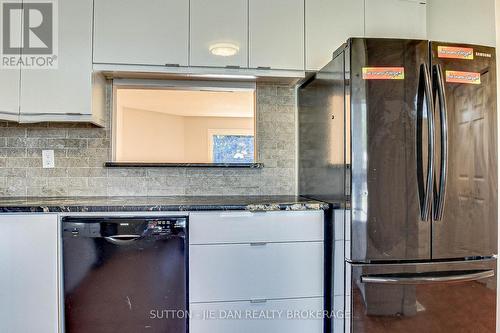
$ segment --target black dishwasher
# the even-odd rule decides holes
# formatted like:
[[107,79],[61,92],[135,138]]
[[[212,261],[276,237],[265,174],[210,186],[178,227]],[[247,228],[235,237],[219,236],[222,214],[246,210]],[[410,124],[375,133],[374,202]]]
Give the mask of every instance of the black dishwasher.
[[66,217],[62,219],[63,231],[63,265],[64,279],[65,333],[129,333],[143,332],[182,333],[187,332],[187,217]]

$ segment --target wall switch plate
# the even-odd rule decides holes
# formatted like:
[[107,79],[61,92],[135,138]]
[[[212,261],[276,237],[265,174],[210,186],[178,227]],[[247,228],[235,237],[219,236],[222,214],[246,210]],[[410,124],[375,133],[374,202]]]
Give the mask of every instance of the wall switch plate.
[[42,154],[43,168],[54,168],[55,166],[54,150],[42,150]]

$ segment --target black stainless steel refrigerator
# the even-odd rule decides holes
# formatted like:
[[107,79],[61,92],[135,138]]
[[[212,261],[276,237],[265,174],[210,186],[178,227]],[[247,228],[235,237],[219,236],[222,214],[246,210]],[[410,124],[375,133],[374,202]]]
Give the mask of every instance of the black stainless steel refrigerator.
[[[494,48],[420,40],[374,39],[352,38],[333,54],[333,60],[299,88],[299,186],[301,195],[332,202],[344,197],[345,214],[334,214],[336,220],[332,222],[332,245],[341,242],[342,246],[332,246],[332,278],[328,287],[327,308],[345,316],[340,325],[337,319],[334,331],[362,333],[393,332],[495,332],[496,296],[497,204],[496,66]],[[334,294],[341,284],[342,295]]]

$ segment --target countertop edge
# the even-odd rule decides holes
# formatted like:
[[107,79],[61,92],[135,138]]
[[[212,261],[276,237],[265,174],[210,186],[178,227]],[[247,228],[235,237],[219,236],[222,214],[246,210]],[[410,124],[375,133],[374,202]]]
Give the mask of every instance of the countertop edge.
[[337,209],[342,207],[341,203],[337,204],[326,203],[312,200],[308,202],[272,203],[242,204],[195,204],[165,205],[143,204],[131,205],[101,204],[75,205],[71,204],[65,205],[15,205],[3,206],[0,202],[0,213],[74,213],[97,212],[107,213],[116,212],[173,212],[216,211],[246,211],[255,212],[278,211],[296,211],[319,210]]

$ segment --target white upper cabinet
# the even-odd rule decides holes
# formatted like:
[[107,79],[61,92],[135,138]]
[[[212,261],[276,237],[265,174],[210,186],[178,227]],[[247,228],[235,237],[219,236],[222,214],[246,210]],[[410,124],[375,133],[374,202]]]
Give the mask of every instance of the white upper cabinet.
[[305,16],[306,46],[305,50],[306,56],[306,70],[318,70],[331,61],[333,52],[344,43],[350,37],[362,37],[364,34],[364,0],[305,0]]
[[249,65],[251,68],[264,67],[269,67],[272,69],[281,69],[304,70],[304,0],[249,0]]
[[92,19],[93,0],[65,0],[58,2],[58,50],[56,54],[58,63],[57,68],[49,69],[34,69],[26,67],[21,67],[20,122],[55,121],[78,121],[93,122],[101,125],[102,120],[93,108],[92,65]]
[[230,66],[248,67],[248,0],[191,0],[190,9],[190,66],[215,66],[219,67]]
[[[11,121],[18,121],[19,115],[19,95],[20,73],[19,67],[7,67],[3,66],[0,66],[0,119]],[[22,38],[22,30],[21,15],[12,15],[9,35],[10,41],[3,40],[3,44],[15,47]],[[16,58],[18,58],[20,54],[20,49],[12,50],[15,54],[3,54],[6,52],[2,52],[2,65],[5,59],[12,55]],[[0,36],[4,36],[4,28],[6,28],[5,24],[0,24]],[[21,0],[16,3],[21,4]],[[15,3],[16,1],[11,1]]]
[[[495,46],[495,0],[427,0],[428,4],[428,36],[430,40],[484,45],[489,46]],[[500,3],[496,3],[500,6]]]
[[20,73],[19,69],[8,69],[0,68],[0,119],[4,120],[13,121],[19,121],[19,95]]
[[189,0],[95,0],[94,23],[94,63],[155,65],[171,64],[184,66],[188,66],[189,10]]
[[388,38],[399,38],[422,39],[427,39],[426,24],[426,7],[425,0],[365,0],[365,33],[367,37]]

